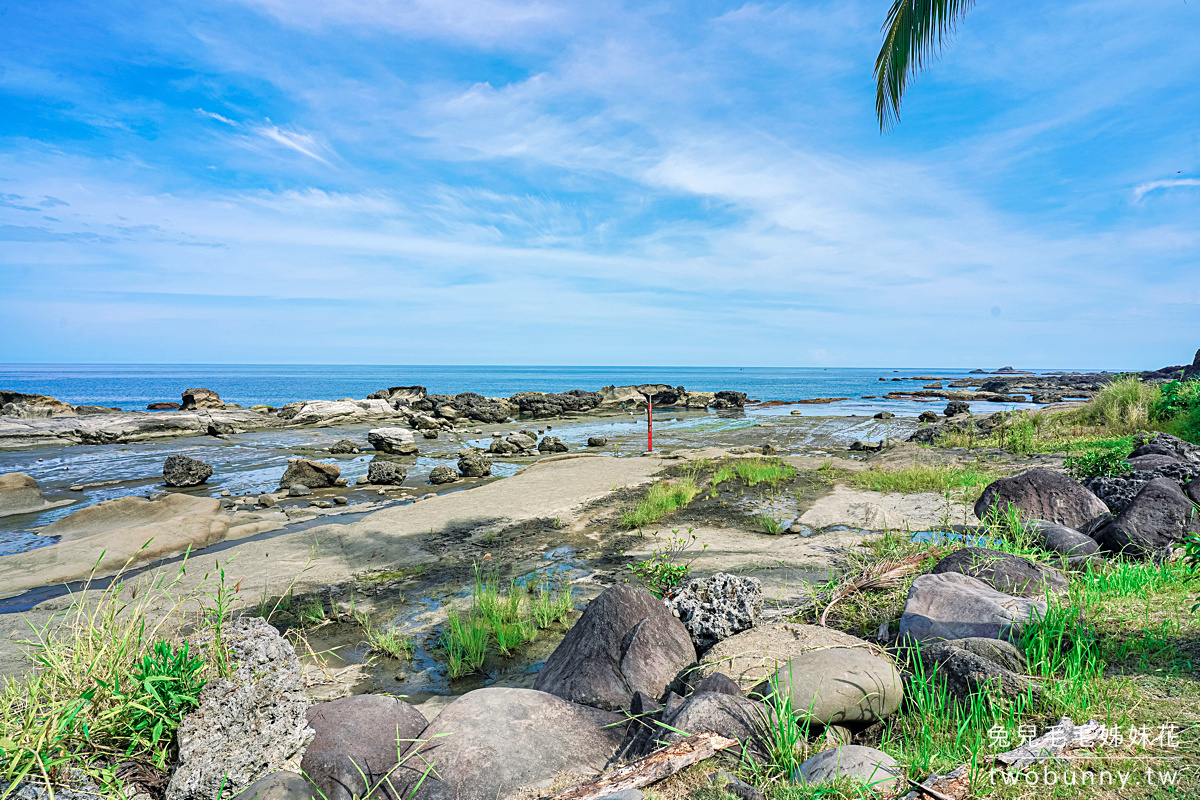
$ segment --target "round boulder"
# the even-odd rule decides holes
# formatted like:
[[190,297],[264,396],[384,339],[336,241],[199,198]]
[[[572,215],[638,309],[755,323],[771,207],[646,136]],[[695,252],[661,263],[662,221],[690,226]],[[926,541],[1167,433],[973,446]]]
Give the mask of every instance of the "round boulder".
[[334,486],[336,480],[340,475],[340,468],[336,465],[299,458],[289,460],[289,465],[280,481],[280,488],[288,488],[297,484],[312,488],[326,488]]
[[823,725],[854,723],[868,724],[888,717],[897,711],[903,698],[903,682],[899,672],[891,662],[874,654],[865,647],[842,647],[810,651],[795,657],[777,670],[773,678],[761,683],[754,692],[764,697],[779,691],[790,699],[793,713],[798,719],[814,721]]
[[561,453],[568,452],[568,447],[560,438],[552,436],[545,436],[538,444],[538,450],[543,453]]
[[955,572],[919,575],[910,588],[899,627],[900,639],[923,642],[978,637],[998,639],[1012,639],[1033,614],[1046,614],[1046,602],[1011,596],[995,589],[975,578]]
[[430,473],[429,478],[429,483],[436,485],[451,483],[459,480],[459,475],[456,470],[448,466],[442,465],[433,468]]
[[1069,556],[1089,555],[1096,552],[1099,548],[1095,540],[1080,531],[1061,525],[1043,520],[1033,520],[1026,525],[1026,531],[1033,536],[1035,543],[1047,551],[1060,553]]
[[743,690],[752,689],[796,656],[815,649],[831,647],[852,647],[865,645],[862,639],[825,627],[795,623],[772,623],[753,627],[719,642],[706,652],[700,663],[689,676],[689,683],[693,684],[719,672],[727,675]]
[[543,794],[561,774],[587,774],[601,771],[625,736],[623,716],[574,704],[553,695],[529,689],[490,687],[468,692],[447,705],[427,727],[405,755],[395,786],[406,799],[424,775],[411,800],[505,800],[524,790],[537,790],[534,796]]
[[946,417],[950,417],[969,414],[970,408],[968,403],[961,401],[950,401],[945,408],[943,412]]
[[607,443],[607,439],[604,437],[589,437],[587,441],[587,447],[604,447]]
[[344,439],[338,441],[329,448],[330,454],[356,454],[360,452],[360,445],[352,440]]
[[234,796],[232,800],[312,800],[315,796],[312,785],[300,775],[286,770],[280,770],[259,779]]
[[609,710],[627,708],[634,693],[640,691],[657,698],[682,670],[695,662],[696,654],[688,631],[663,603],[644,589],[626,584],[616,584],[608,588],[589,603],[584,613],[545,662],[535,681],[535,688],[574,702]]
[[166,459],[163,469],[164,482],[167,486],[176,487],[188,487],[203,484],[213,473],[213,467],[206,463],[181,454],[173,454]]
[[932,574],[955,572],[979,579],[992,588],[1003,593],[1022,597],[1043,598],[1048,594],[1057,594],[1067,589],[1068,579],[1057,570],[1022,557],[984,548],[967,547],[956,551],[940,560],[931,570]]
[[324,800],[348,800],[366,796],[368,789],[381,783],[397,763],[397,753],[408,749],[410,743],[403,740],[416,740],[428,723],[417,709],[402,700],[382,695],[367,694],[347,697],[311,706],[307,713],[308,725],[317,732],[301,760],[301,769],[319,790]]
[[1010,505],[1018,510],[1026,520],[1038,519],[1081,530],[1090,522],[1109,512],[1107,506],[1093,493],[1078,483],[1059,473],[1044,468],[1034,468],[1009,478],[1000,479],[988,485],[974,505],[974,512],[981,521],[994,509],[999,513],[1005,512]]
[[407,476],[407,471],[404,466],[396,462],[376,455],[368,465],[368,480],[371,484],[380,485],[401,485]]
[[512,454],[518,452],[521,448],[506,439],[500,438],[494,438],[489,446],[489,452],[493,454],[502,455]]
[[492,462],[489,456],[474,450],[462,454],[458,461],[458,469],[463,477],[483,477],[491,474]]
[[890,794],[901,780],[901,768],[898,762],[886,753],[873,748],[854,745],[845,745],[821,752],[802,763],[793,775],[793,782],[804,785],[815,786],[842,778],[851,778],[861,782],[878,794]]

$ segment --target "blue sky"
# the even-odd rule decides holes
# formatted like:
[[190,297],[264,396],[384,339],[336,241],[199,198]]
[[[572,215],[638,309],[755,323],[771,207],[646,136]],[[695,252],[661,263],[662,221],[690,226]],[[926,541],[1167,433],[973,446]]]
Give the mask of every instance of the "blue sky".
[[0,362],[340,363],[1056,366],[1146,368],[1190,361],[1200,337],[1200,4],[1173,0],[979,0],[941,61],[913,85],[894,133],[881,137],[874,121],[872,69],[889,0],[744,4],[700,1],[632,4],[497,0],[216,0],[202,2],[30,2],[0,5]]

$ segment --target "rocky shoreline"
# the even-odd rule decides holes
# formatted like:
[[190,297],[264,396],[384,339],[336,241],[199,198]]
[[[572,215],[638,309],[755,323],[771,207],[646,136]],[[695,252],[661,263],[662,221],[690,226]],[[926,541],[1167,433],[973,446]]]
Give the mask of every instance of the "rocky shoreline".
[[[72,406],[49,396],[0,391],[0,449],[29,447],[49,443],[98,445],[124,443],[156,438],[206,435],[217,436],[263,430],[395,420],[424,431],[470,424],[503,422],[514,419],[562,418],[582,414],[617,414],[644,410],[649,403],[664,410],[740,410],[746,406],[746,394],[733,391],[701,392],[656,383],[635,386],[607,386],[596,392],[578,390],[562,393],[521,392],[509,398],[488,398],[470,391],[451,396],[431,394],[422,386],[393,387],[375,392],[363,400],[303,401],[289,403],[280,408],[258,406],[248,409],[221,401],[216,392],[201,388],[185,390],[177,408],[137,412],[87,405]],[[154,403],[159,408],[176,404]]]

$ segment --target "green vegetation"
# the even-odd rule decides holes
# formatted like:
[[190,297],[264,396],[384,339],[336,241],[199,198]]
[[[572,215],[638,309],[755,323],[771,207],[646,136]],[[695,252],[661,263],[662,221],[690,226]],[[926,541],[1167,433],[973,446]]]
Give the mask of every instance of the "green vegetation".
[[1160,398],[1161,390],[1157,385],[1142,382],[1137,376],[1129,375],[1118,378],[1104,386],[1091,401],[1080,409],[1066,413],[1084,424],[1101,427],[1114,434],[1127,434],[1147,429],[1151,421],[1151,412]]
[[[134,760],[152,772],[165,770],[174,756],[175,732],[183,716],[196,706],[200,688],[210,678],[230,673],[232,666],[218,630],[228,618],[234,588],[225,586],[223,572],[211,582],[207,577],[198,589],[179,596],[177,583],[186,568],[187,560],[172,579],[125,581],[119,576],[105,589],[85,589],[72,596],[70,606],[43,628],[32,627],[29,644],[34,670],[23,678],[6,678],[0,686],[0,796],[6,796],[22,781],[57,789],[64,770],[80,769],[104,792],[116,795],[121,789],[115,773],[122,762]],[[208,643],[193,651],[177,634],[185,622],[196,626]],[[195,602],[200,613],[188,614],[184,609]]]
[[369,614],[356,612],[353,617],[363,629],[367,645],[371,653],[382,655],[401,660],[408,660],[412,658],[414,650],[412,639],[397,628],[380,628],[376,626]]
[[891,472],[877,469],[872,469],[850,474],[846,478],[851,484],[860,488],[887,493],[910,493],[932,492],[945,493],[961,489],[968,499],[976,499],[988,484],[1008,474],[997,470],[982,466],[915,466]]
[[737,476],[750,486],[755,486],[761,483],[766,483],[773,487],[790,480],[796,476],[796,469],[778,459],[750,459],[737,462],[733,465]]
[[766,532],[773,535],[779,535],[783,529],[782,523],[768,513],[763,513],[754,518],[763,527]]
[[[500,656],[511,657],[518,648],[535,639],[539,630],[565,620],[573,608],[572,589],[568,586],[558,592],[552,592],[543,585],[524,593],[512,580],[501,593],[498,569],[486,577],[480,567],[476,565],[471,608],[464,612],[451,607],[441,638],[441,646],[446,657],[450,677],[455,679],[481,670],[489,650],[494,646]],[[526,601],[525,594],[534,595]]]
[[622,518],[622,525],[627,528],[640,528],[658,521],[670,513],[686,505],[699,494],[700,490],[693,477],[686,476],[674,481],[662,481],[652,484],[649,488],[646,495],[633,510],[626,512]]
[[557,592],[553,592],[545,586],[539,586],[534,597],[531,602],[532,615],[539,628],[547,628],[556,622],[564,623],[574,608],[574,599],[570,586]]
[[1133,450],[1133,436],[1098,441],[1084,448],[1082,453],[1068,457],[1064,463],[1065,470],[1078,480],[1082,481],[1098,476],[1114,476],[1128,473],[1133,469],[1124,458]]
[[1159,396],[1152,408],[1152,417],[1156,420],[1163,431],[1174,435],[1191,442],[1200,444],[1200,380],[1187,381],[1172,381],[1161,386]]
[[[696,542],[697,538],[690,528],[687,536],[681,536],[678,530],[673,530],[663,545],[654,549],[649,558],[626,565],[643,583],[649,591],[657,597],[662,598],[669,596],[688,579],[690,572],[690,565],[700,553],[694,553],[689,559],[685,555]],[[701,547],[700,552],[707,548],[706,544]]]

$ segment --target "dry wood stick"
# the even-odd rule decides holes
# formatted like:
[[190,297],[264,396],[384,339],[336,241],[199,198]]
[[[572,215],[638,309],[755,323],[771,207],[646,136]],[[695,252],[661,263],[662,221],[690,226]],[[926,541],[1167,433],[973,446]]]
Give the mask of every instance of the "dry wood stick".
[[636,761],[568,788],[542,800],[597,800],[605,796],[630,789],[637,789],[666,778],[691,765],[709,758],[719,751],[738,744],[737,739],[729,739],[710,732],[704,732],[659,749]]

